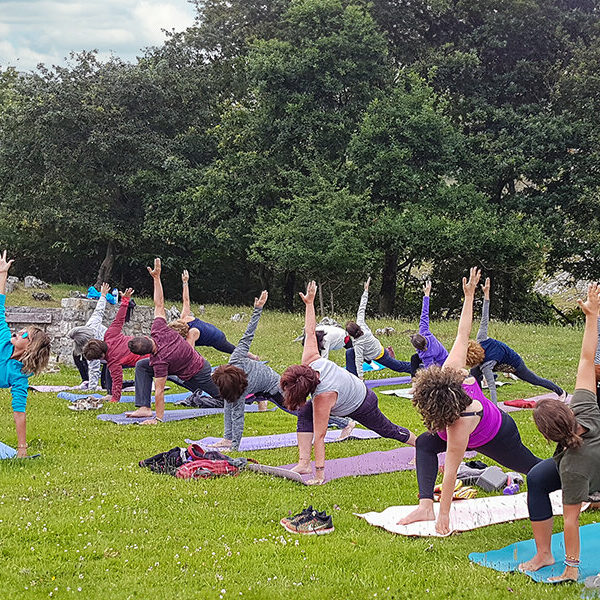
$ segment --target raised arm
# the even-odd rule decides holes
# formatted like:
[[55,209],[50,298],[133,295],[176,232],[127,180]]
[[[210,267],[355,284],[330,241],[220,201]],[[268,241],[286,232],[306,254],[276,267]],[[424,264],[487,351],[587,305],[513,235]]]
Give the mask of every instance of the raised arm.
[[255,298],[253,314],[243,336],[234,350],[231,355],[230,361],[237,359],[242,359],[247,357],[263,308],[268,298],[268,292],[263,290],[259,298]]
[[184,270],[182,274],[182,300],[183,304],[182,309],[181,318],[191,316],[190,300],[189,291],[189,274],[187,270]]
[[586,318],[585,326],[576,381],[576,389],[585,389],[596,393],[596,386],[594,360],[598,337],[597,327],[600,299],[599,301],[600,287],[596,283],[588,285],[588,293],[586,301],[578,300],[578,304],[584,313]]
[[600,318],[599,316],[597,323],[598,336],[598,340],[594,363],[597,365],[600,365]]
[[87,322],[87,326],[95,330],[102,324],[103,319],[107,301],[106,296],[110,289],[109,283],[102,283],[100,291],[101,295],[93,312]]
[[422,304],[422,310],[420,319],[419,330],[419,334],[425,335],[430,333],[429,324],[430,293],[431,291],[431,282],[427,281],[424,287],[424,294]]
[[366,325],[365,317],[366,315],[366,309],[368,301],[369,288],[371,280],[370,276],[364,284],[364,291],[361,297],[359,308],[357,312],[357,318],[356,323],[359,325]]
[[481,366],[481,370],[485,378],[488,385],[489,392],[489,396],[491,401],[497,404],[498,400],[497,395],[497,391],[495,379],[492,365],[495,364],[493,361],[488,361]]
[[164,294],[161,279],[161,262],[160,258],[155,258],[154,263],[154,268],[147,267],[148,271],[153,279],[154,287],[154,304],[155,306],[154,317],[157,318],[161,317],[166,319],[166,315],[164,305]]
[[114,320],[108,328],[105,337],[110,337],[118,333],[121,333],[124,325],[128,307],[133,292],[133,288],[129,288],[122,294],[121,303]]
[[481,276],[480,270],[475,267],[470,268],[469,281],[464,276],[462,281],[464,296],[463,306],[459,322],[457,335],[453,346],[444,364],[444,368],[451,368],[460,369],[464,367],[466,362],[466,351],[472,325],[474,295]]
[[485,285],[481,286],[484,293],[484,300],[483,304],[481,320],[479,329],[476,338],[478,342],[484,341],[488,339],[489,312],[490,296],[490,279],[486,277]]
[[7,251],[5,250],[0,256],[0,340],[9,340],[11,336],[10,330],[6,322],[5,307],[6,281],[7,283],[8,272],[14,260],[7,260]]
[[302,365],[309,365],[320,357],[316,335],[316,318],[314,306],[314,301],[316,293],[316,283],[313,279],[307,286],[306,294],[300,293],[300,296],[305,304],[305,340],[303,349],[302,360]]

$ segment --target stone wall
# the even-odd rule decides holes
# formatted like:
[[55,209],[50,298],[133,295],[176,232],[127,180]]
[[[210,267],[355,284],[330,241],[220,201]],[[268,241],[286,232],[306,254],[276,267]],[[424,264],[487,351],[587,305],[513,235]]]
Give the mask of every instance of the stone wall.
[[[73,327],[85,325],[97,304],[96,300],[77,298],[64,298],[61,302],[61,308],[23,307],[6,307],[8,325],[14,331],[30,325],[35,325],[45,330],[50,335],[52,342],[52,352],[56,357],[58,362],[73,365],[72,355],[73,343],[67,334]],[[123,330],[126,335],[149,335],[154,317],[154,307],[137,305],[133,311],[130,321],[126,323]],[[112,322],[119,307],[107,304],[103,322],[106,327]],[[167,311],[167,321],[177,316],[173,309]]]

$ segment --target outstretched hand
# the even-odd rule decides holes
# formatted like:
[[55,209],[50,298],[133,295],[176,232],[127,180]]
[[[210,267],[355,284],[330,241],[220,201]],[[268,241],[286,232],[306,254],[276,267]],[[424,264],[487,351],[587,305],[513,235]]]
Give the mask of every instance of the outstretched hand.
[[100,294],[105,297],[108,293],[110,290],[110,286],[108,283],[104,282],[101,285],[100,290]]
[[481,285],[481,288],[484,294],[484,298],[488,300],[489,300],[490,296],[490,292],[491,284],[490,279],[488,276],[485,281],[484,285]]
[[263,308],[268,298],[268,292],[264,289],[261,293],[259,298],[255,297],[254,306],[256,308]]
[[188,283],[189,281],[189,274],[187,270],[183,270],[181,278],[183,283]]
[[481,273],[480,269],[476,267],[471,267],[468,281],[464,276],[462,280],[463,290],[465,296],[474,296],[476,289],[481,277]]
[[134,291],[133,288],[127,288],[123,294],[122,293],[122,297],[129,299],[132,297]]
[[600,292],[600,286],[596,283],[590,283],[588,286],[588,292],[586,301],[579,300],[577,301],[579,306],[586,316],[598,316],[600,304],[600,300],[599,296]]
[[5,249],[4,251],[0,256],[0,273],[8,273],[9,270],[15,259],[7,260],[7,252]]
[[423,289],[424,295],[428,297],[430,296],[432,285],[431,281],[427,281],[424,286]]
[[371,281],[371,277],[368,277],[364,284],[364,290],[367,291],[369,290],[370,283]]
[[152,269],[151,267],[147,267],[148,271],[153,278],[155,279],[160,278],[161,270],[161,262],[160,258],[155,258],[154,263],[154,268]]
[[314,303],[317,288],[315,280],[312,281],[307,284],[306,295],[301,292],[299,294],[301,298],[305,304],[310,304]]

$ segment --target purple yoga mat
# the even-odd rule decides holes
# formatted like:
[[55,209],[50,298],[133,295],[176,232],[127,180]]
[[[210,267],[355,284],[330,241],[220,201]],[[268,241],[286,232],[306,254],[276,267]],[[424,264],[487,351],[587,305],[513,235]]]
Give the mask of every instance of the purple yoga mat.
[[[292,447],[297,445],[297,433],[285,433],[283,434],[278,434],[250,437],[243,438],[240,444],[239,451],[250,451],[288,447]],[[373,439],[381,437],[376,433],[370,430],[355,428],[352,433],[347,439]],[[204,447],[214,444],[223,438],[214,437],[207,437],[196,441],[185,439],[186,443],[194,443]],[[340,431],[328,431],[325,438],[325,442],[336,442],[340,434]]]
[[407,384],[411,382],[410,376],[404,376],[400,377],[396,377],[381,379],[372,379],[364,381],[365,385],[370,389],[377,387],[395,385]]
[[[220,414],[224,412],[224,408],[215,408],[191,409],[166,410],[164,416],[164,421],[177,421],[211,415]],[[101,414],[96,417],[100,420],[112,422],[121,425],[141,423],[149,417],[139,418],[132,418],[126,417],[126,413],[118,414]],[[245,405],[245,412],[258,412],[258,405]]]
[[[352,476],[370,475],[403,471],[415,469],[415,448],[406,446],[387,451],[378,451],[351,457],[326,460],[325,465],[325,481],[327,482],[335,479]],[[248,469],[300,481],[298,475],[290,470],[296,464],[291,464],[273,468],[263,465],[248,465]],[[315,476],[313,470],[313,474],[301,475],[301,479],[304,484]],[[445,463],[445,453],[438,454],[440,466]],[[474,451],[465,452],[465,457],[472,458],[478,454]]]

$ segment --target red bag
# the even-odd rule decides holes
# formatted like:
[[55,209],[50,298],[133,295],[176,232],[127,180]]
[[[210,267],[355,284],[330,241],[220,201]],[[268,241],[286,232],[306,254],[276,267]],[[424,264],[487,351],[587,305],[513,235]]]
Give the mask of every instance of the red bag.
[[225,460],[219,460],[199,459],[184,464],[177,469],[176,474],[176,478],[189,479],[196,479],[213,477],[223,475],[237,475],[240,470],[236,467],[231,465]]

